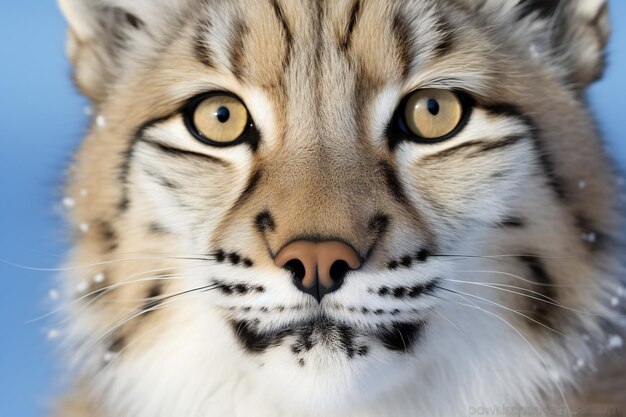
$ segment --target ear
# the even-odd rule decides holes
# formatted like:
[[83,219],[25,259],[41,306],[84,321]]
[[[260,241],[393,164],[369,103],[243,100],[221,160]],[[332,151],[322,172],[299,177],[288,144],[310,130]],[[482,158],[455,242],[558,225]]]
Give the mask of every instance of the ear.
[[560,79],[578,93],[582,92],[593,82],[600,78],[605,66],[605,49],[610,33],[610,26],[607,0],[495,0],[490,3],[506,3],[504,14],[508,16],[506,24],[516,31],[516,36],[520,37],[525,45],[529,45],[535,58],[542,60],[554,70]]
[[67,53],[74,66],[74,79],[80,90],[96,102],[102,101],[106,95],[108,90],[119,74],[123,73],[127,66],[137,61],[153,47],[158,44],[159,36],[163,35],[165,27],[174,20],[177,12],[187,1],[149,0],[58,0],[59,7],[68,21],[69,29],[67,47]]

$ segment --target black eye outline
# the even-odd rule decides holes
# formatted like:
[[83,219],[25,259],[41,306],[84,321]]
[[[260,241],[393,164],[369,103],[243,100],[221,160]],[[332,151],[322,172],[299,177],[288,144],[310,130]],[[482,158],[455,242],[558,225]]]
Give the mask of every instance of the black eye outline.
[[475,106],[475,100],[465,92],[457,90],[446,90],[455,94],[461,103],[462,109],[462,115],[460,120],[456,127],[450,132],[443,136],[429,139],[418,136],[409,129],[406,122],[404,110],[409,99],[416,93],[431,88],[422,88],[411,91],[400,102],[393,115],[389,125],[387,135],[389,143],[389,147],[392,149],[396,148],[400,143],[407,140],[414,143],[425,145],[431,145],[441,143],[454,137],[460,133],[465,127],[469,121],[473,110]]
[[[211,146],[223,148],[236,146],[246,142],[251,146],[253,150],[256,150],[259,140],[259,133],[244,101],[238,96],[232,93],[225,91],[212,91],[195,96],[189,100],[182,110],[183,121],[188,131],[198,140],[203,143]],[[220,142],[212,140],[201,133],[196,126],[194,120],[194,115],[197,108],[202,102],[211,97],[217,96],[225,96],[233,98],[240,102],[246,110],[247,117],[246,126],[242,134],[235,140],[228,142]]]

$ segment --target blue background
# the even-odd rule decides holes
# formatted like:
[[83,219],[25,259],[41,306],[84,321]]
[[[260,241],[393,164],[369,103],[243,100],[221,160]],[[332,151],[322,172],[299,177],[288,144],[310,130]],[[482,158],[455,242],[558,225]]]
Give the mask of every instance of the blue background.
[[[87,125],[84,109],[88,103],[77,94],[70,80],[70,68],[64,54],[65,24],[53,1],[29,0],[0,0],[0,258],[24,265],[50,267],[59,265],[67,248],[61,218],[54,209],[62,198],[61,187],[63,172]],[[43,321],[27,324],[28,320],[45,313],[50,306],[46,302],[48,291],[53,285],[53,273],[30,271],[0,263],[0,417],[25,417],[42,415],[47,401],[59,386],[55,371],[56,364],[46,337],[50,324]],[[626,161],[626,140],[622,126],[625,117],[626,79],[626,51],[623,46],[626,41],[626,0],[611,0],[614,32],[609,54],[610,66],[603,81],[592,88],[590,97],[601,127],[609,142],[611,152],[623,165]]]

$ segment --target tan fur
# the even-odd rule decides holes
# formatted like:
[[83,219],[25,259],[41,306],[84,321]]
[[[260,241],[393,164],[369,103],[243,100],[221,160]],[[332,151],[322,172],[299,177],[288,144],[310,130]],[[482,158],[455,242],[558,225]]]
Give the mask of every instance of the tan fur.
[[[76,1],[62,1],[71,26],[69,49],[79,88],[90,97],[107,126],[92,125],[71,169],[67,195],[78,201],[70,216],[77,237],[71,265],[93,265],[67,277],[69,291],[96,274],[105,272],[106,280],[100,287],[92,283],[88,292],[119,283],[119,287],[97,294],[91,305],[72,308],[71,319],[88,324],[93,335],[106,335],[100,343],[123,337],[125,344],[121,361],[128,361],[161,338],[159,326],[168,327],[169,307],[151,313],[146,319],[134,320],[111,332],[111,327],[145,304],[153,282],[124,282],[159,275],[179,274],[188,264],[178,257],[202,257],[216,250],[244,251],[261,271],[273,271],[274,263],[267,251],[275,253],[287,243],[302,236],[341,237],[362,253],[376,245],[370,264],[383,270],[389,259],[413,242],[429,242],[442,233],[446,238],[464,234],[468,224],[485,224],[487,205],[505,216],[505,204],[515,200],[517,213],[536,221],[525,230],[515,230],[505,235],[486,236],[485,253],[529,251],[552,258],[548,266],[550,275],[572,287],[555,290],[561,304],[598,311],[596,300],[613,284],[602,270],[617,270],[616,247],[620,217],[616,212],[614,175],[592,119],[579,97],[603,69],[601,56],[608,32],[606,9],[581,12],[566,9],[568,44],[546,45],[533,15],[517,23],[510,8],[487,1],[455,0],[431,2],[362,1],[353,33],[345,37],[353,2],[280,2],[289,33],[279,20],[271,2],[251,0],[232,2],[189,2],[159,26],[157,17],[145,18],[146,28],[125,27],[126,47],[112,54],[101,29],[90,33],[77,23],[89,12],[74,9]],[[405,93],[423,86],[467,89],[483,108],[511,102],[539,127],[540,151],[527,141],[516,154],[503,150],[473,157],[470,149],[442,158],[451,142],[428,149],[418,164],[407,166],[386,146],[381,126],[370,125],[376,97],[391,88]],[[181,124],[177,110],[193,95],[213,89],[229,90],[245,99],[262,96],[265,109],[249,108],[265,136],[256,154],[240,149],[237,163],[226,150],[215,150],[195,142],[152,133],[167,144],[224,159],[227,164],[206,166],[174,156],[163,157],[144,143],[135,142],[130,166],[127,161],[133,137],[145,122],[164,117],[159,129],[173,129]],[[206,252],[194,254],[171,227],[154,231],[162,222],[154,212],[157,202],[147,187],[143,166],[180,184],[186,192],[180,197],[182,219],[194,219],[198,233],[205,233]],[[99,408],[83,398],[93,395],[89,378],[99,372],[100,362],[81,352],[79,363],[86,387],[60,406],[59,417],[97,417]],[[537,152],[549,155],[567,201],[555,199],[538,162],[518,159]],[[503,127],[484,139],[495,144],[499,131],[525,129],[519,122],[476,108],[475,113],[486,125]],[[599,330],[591,318],[576,318],[556,309],[551,324],[568,333],[584,325]],[[253,224],[254,216],[262,209],[271,210],[280,229],[262,241]],[[537,324],[516,316],[512,317],[530,339],[549,346],[556,337]],[[390,229],[382,240],[368,228],[368,220],[382,212],[394,215]],[[398,179],[409,201],[403,202],[390,193],[385,168],[405,173]],[[211,47],[212,68],[197,60],[198,27],[205,31],[200,43]],[[559,47],[567,53],[552,59],[534,59],[527,48],[535,41],[546,56]],[[183,280],[162,280],[161,296],[189,289]],[[523,311],[532,310],[532,302],[507,295],[499,300]],[[593,252],[580,235],[593,232],[607,245]],[[431,49],[446,34],[454,45],[440,57]],[[624,390],[622,368],[603,392]],[[256,173],[259,179],[252,194],[241,198],[241,193]],[[411,39],[400,39],[394,31],[404,21]],[[500,182],[489,179],[505,171],[520,172]],[[432,21],[442,13],[449,27],[437,27]],[[514,278],[498,277],[503,284],[520,285]],[[416,58],[407,61],[405,46],[410,45]],[[508,269],[513,274],[525,274],[522,265]],[[79,230],[81,224],[90,225],[86,234]],[[581,179],[586,181],[584,193],[579,190]],[[530,290],[541,291],[540,287],[525,285]]]

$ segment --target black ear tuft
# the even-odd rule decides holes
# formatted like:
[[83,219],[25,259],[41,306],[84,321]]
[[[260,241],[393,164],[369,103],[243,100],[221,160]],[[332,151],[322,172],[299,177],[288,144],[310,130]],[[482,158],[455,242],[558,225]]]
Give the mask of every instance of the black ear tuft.
[[520,10],[519,19],[522,19],[533,13],[538,13],[538,16],[542,18],[549,18],[555,14],[562,0],[519,0],[518,6]]

